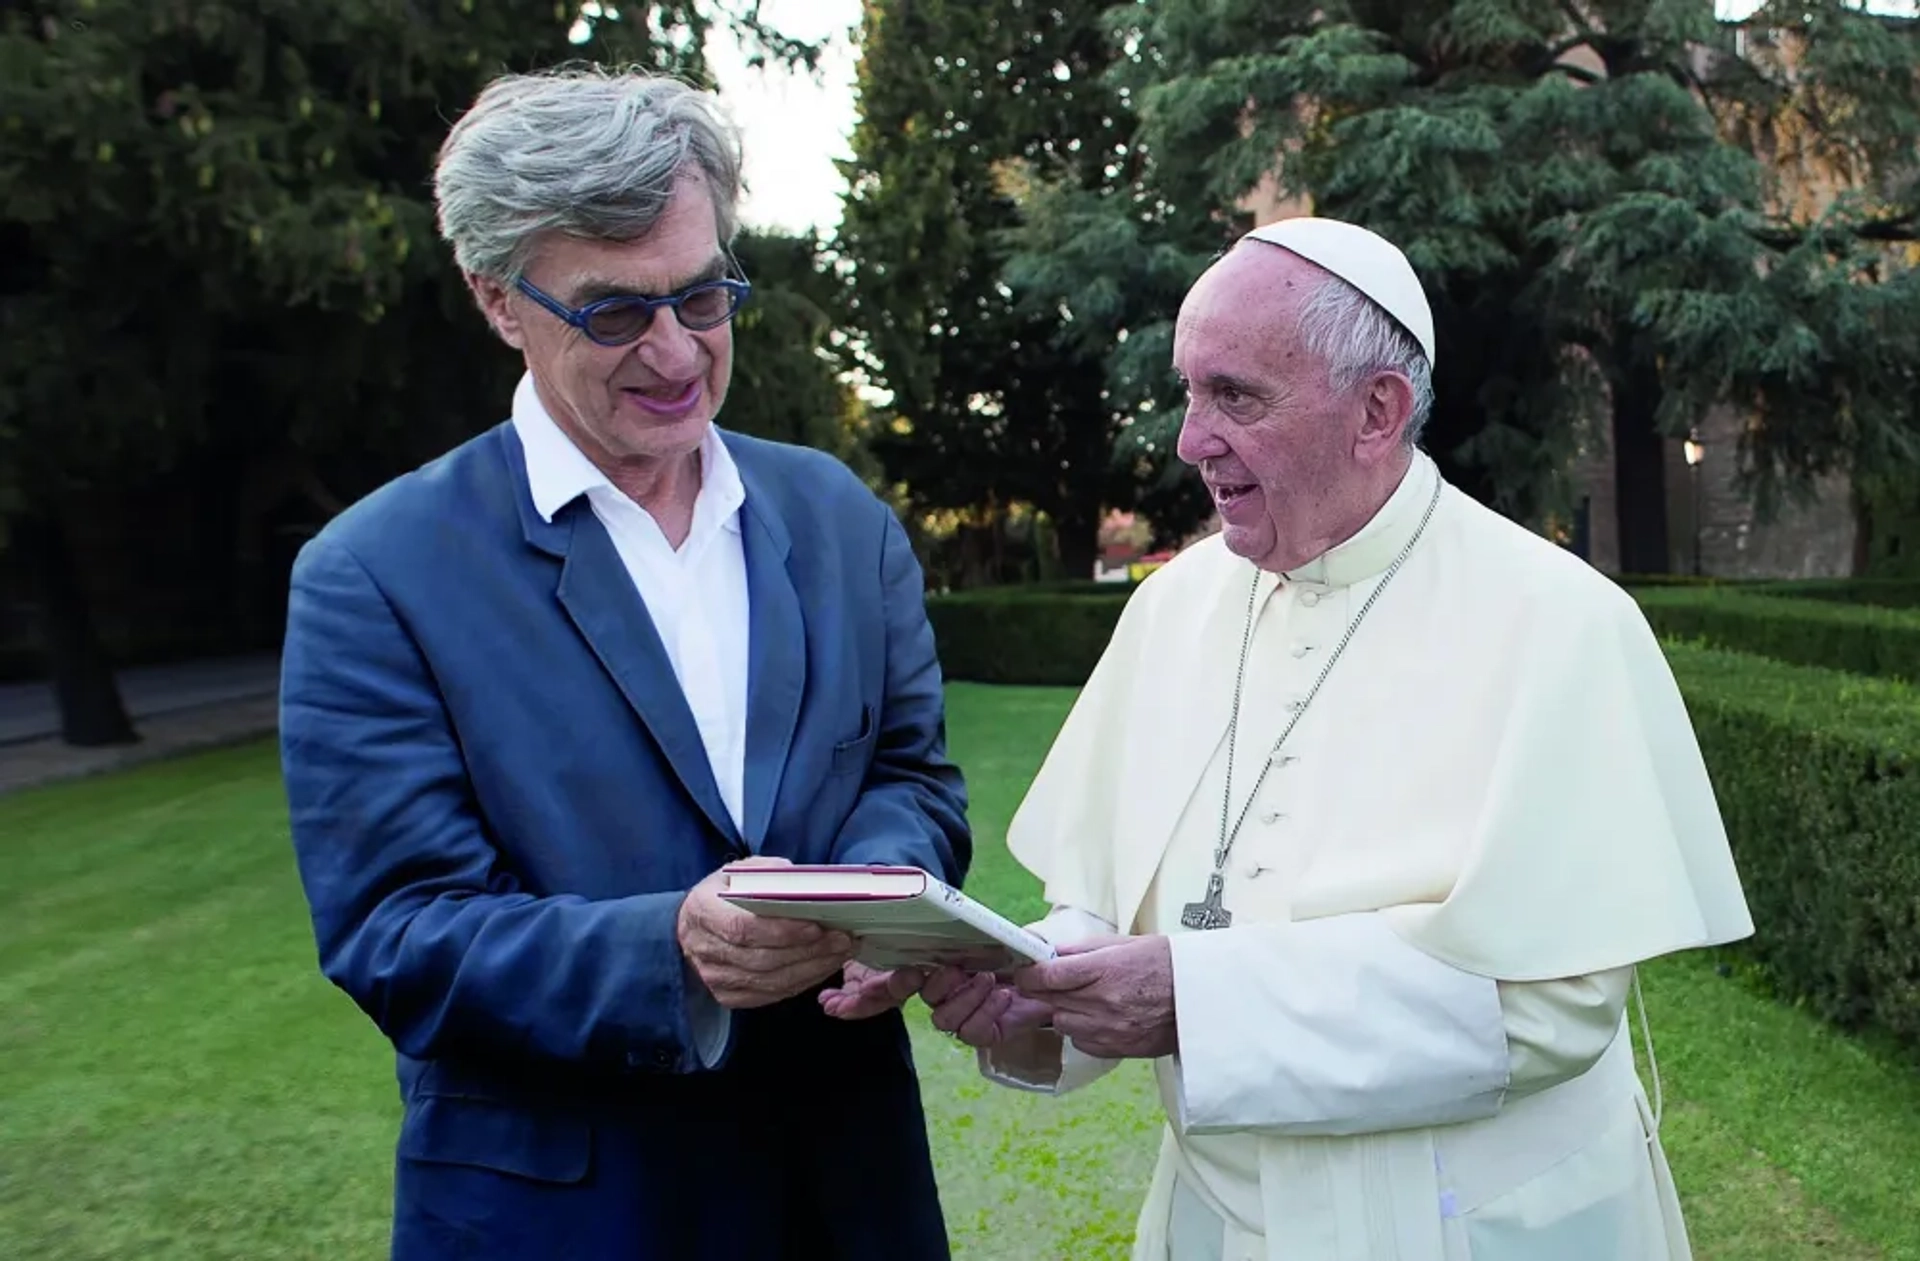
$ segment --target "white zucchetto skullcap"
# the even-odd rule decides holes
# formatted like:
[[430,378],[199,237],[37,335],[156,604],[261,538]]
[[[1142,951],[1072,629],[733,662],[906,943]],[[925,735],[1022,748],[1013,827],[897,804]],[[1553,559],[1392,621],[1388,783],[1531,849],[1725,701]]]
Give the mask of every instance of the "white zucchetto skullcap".
[[1298,217],[1269,223],[1248,233],[1247,237],[1287,249],[1346,281],[1389,314],[1417,341],[1432,367],[1435,357],[1433,319],[1424,292],[1408,260],[1399,248],[1372,231],[1347,222],[1319,217]]

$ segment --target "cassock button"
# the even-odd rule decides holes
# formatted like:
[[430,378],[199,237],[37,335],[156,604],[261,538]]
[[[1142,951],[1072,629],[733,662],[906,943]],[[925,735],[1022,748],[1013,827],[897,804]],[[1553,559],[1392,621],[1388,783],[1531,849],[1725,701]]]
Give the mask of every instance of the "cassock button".
[[1319,601],[1320,597],[1318,592],[1311,590],[1306,590],[1301,593],[1300,600],[1303,605],[1310,608],[1316,606]]
[[1259,816],[1263,824],[1272,825],[1284,819],[1286,815],[1281,811],[1274,809],[1268,809]]
[[1294,647],[1291,654],[1295,659],[1303,658],[1311,649],[1310,645],[1300,644]]
[[1248,880],[1258,879],[1267,869],[1255,859],[1249,858],[1243,861],[1241,869],[1243,877]]

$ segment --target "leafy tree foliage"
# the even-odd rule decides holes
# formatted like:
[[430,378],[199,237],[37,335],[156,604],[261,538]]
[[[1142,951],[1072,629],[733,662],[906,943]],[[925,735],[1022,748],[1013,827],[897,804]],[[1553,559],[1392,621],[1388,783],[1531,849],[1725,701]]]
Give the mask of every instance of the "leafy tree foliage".
[[45,638],[70,741],[95,744],[133,738],[91,623],[67,534],[76,492],[136,484],[175,467],[228,471],[277,452],[300,463],[339,502],[497,419],[516,365],[483,327],[434,232],[429,174],[448,125],[494,74],[584,58],[702,75],[701,43],[714,22],[730,22],[757,38],[766,55],[803,58],[811,52],[759,24],[756,7],[686,0],[630,5],[519,0],[17,0],[0,10],[0,520],[39,577]]
[[1045,186],[1088,197],[1133,177],[1135,122],[1105,78],[1114,56],[1102,33],[1100,0],[869,0],[866,10],[860,101],[844,220],[835,246],[851,275],[849,309],[863,368],[890,396],[891,421],[873,443],[887,474],[925,508],[1004,510],[1027,503],[1051,517],[1063,572],[1079,578],[1091,574],[1102,507],[1131,505],[1138,495],[1137,470],[1115,450],[1129,417],[1127,400],[1109,391],[1103,346],[1078,334],[1079,312],[1026,291],[1026,277],[1008,270],[1028,191]]
[[868,410],[847,379],[852,367],[840,323],[841,282],[829,271],[818,236],[748,231],[735,242],[734,255],[754,287],[753,297],[735,318],[733,381],[720,423],[741,433],[828,450],[870,479],[879,473],[866,449]]
[[[1110,12],[1117,90],[1142,118],[1139,188],[1074,228],[1073,236],[1122,243],[1112,260],[1245,230],[1255,195],[1301,197],[1320,212],[1364,222],[1403,244],[1437,307],[1439,401],[1428,442],[1452,476],[1511,514],[1535,521],[1560,507],[1569,460],[1597,422],[1614,447],[1625,567],[1667,569],[1663,436],[1684,433],[1716,399],[1750,411],[1745,454],[1759,494],[1804,485],[1815,474],[1909,454],[1920,288],[1887,243],[1910,240],[1914,229],[1915,42],[1912,28],[1837,2],[1768,5],[1736,32],[1698,0],[1301,0],[1139,0]],[[1149,321],[1108,342],[1116,370],[1165,331]],[[1074,310],[1100,303],[1091,281],[1055,273],[1055,289]],[[1051,241],[1040,238],[1031,265],[1041,267]]]

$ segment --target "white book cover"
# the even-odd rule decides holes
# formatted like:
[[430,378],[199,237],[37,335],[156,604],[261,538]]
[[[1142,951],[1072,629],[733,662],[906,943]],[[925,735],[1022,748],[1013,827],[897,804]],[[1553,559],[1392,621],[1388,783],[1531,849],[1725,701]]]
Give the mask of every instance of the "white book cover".
[[952,965],[973,971],[1003,971],[1056,957],[1049,943],[919,868],[846,865],[793,865],[789,866],[729,866],[722,900],[758,915],[803,920],[847,932],[859,941],[858,961],[874,968]]

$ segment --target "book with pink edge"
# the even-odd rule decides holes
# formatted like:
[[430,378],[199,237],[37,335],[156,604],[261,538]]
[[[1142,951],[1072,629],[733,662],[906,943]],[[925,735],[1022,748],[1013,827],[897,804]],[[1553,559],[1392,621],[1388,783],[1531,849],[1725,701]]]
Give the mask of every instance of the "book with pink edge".
[[1044,940],[918,867],[845,865],[727,866],[722,900],[758,915],[804,920],[849,933],[859,942],[858,961],[874,968],[953,965],[972,971],[1004,971],[1056,957],[1053,947]]

